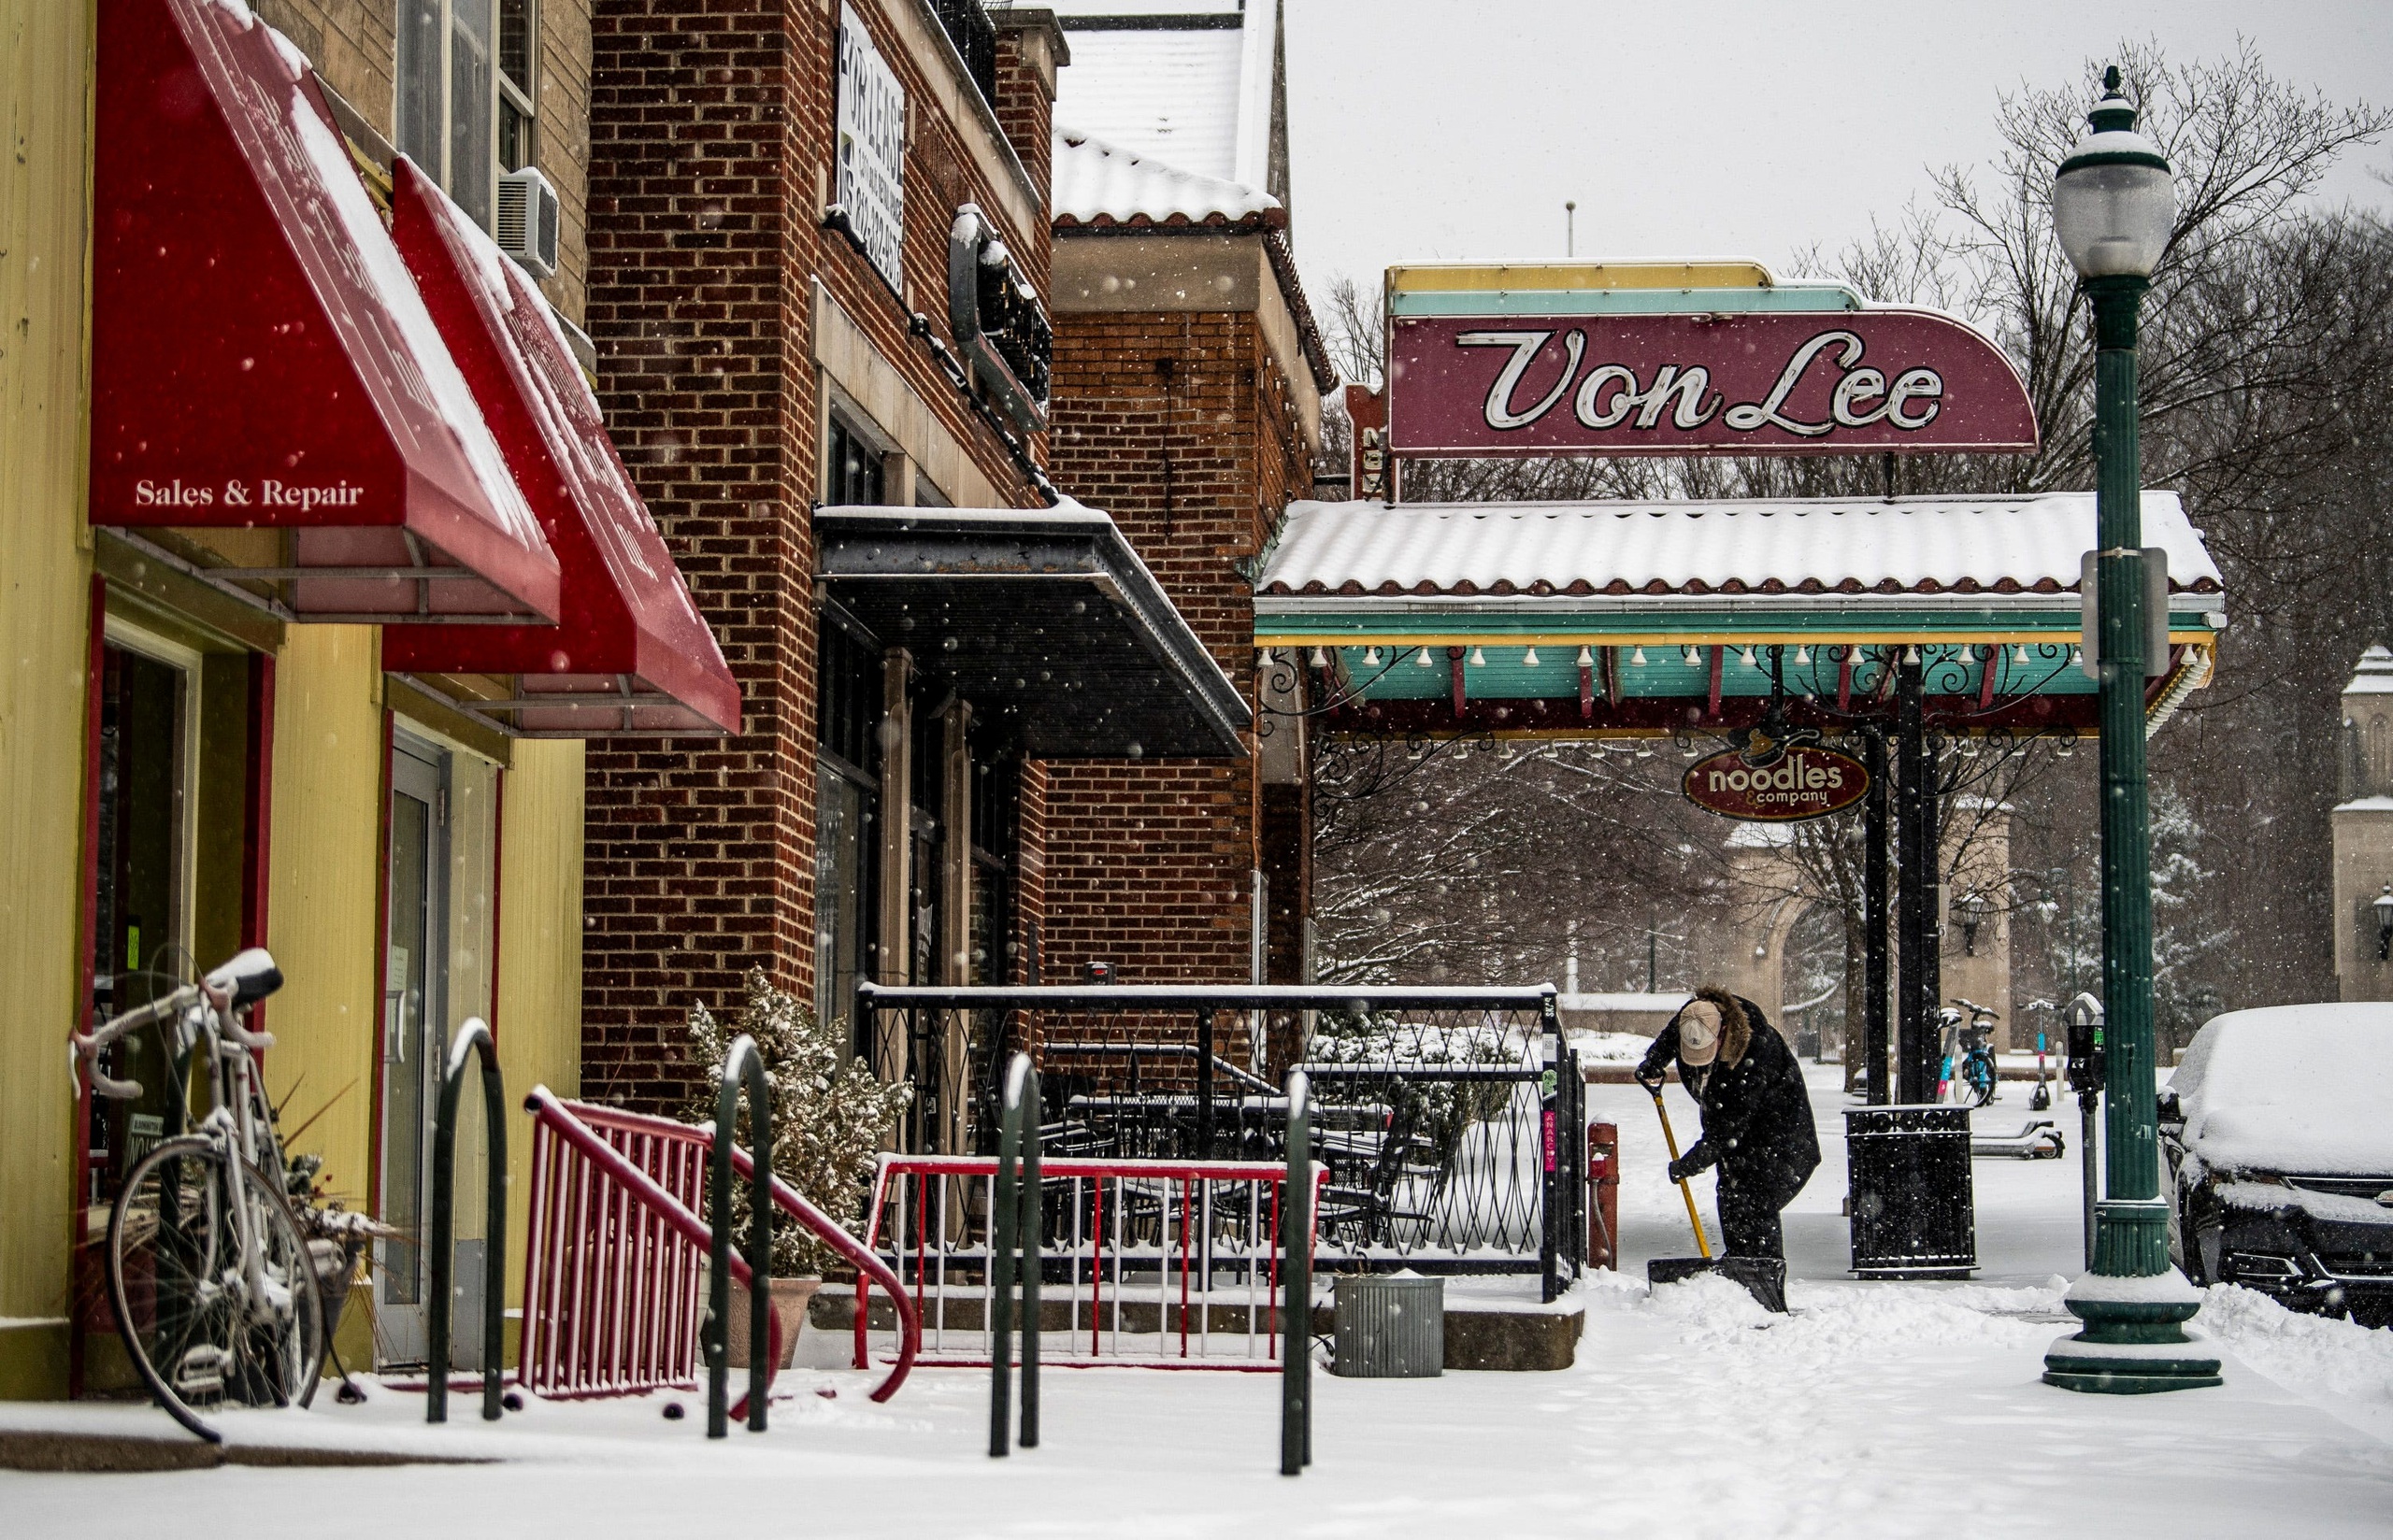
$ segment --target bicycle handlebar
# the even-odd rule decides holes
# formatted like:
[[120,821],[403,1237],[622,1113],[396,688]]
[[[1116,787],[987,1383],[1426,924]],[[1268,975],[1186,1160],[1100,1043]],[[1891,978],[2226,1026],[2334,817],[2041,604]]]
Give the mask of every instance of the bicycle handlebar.
[[94,1094],[109,1099],[129,1101],[143,1094],[139,1081],[111,1078],[99,1068],[99,1056],[105,1049],[132,1031],[167,1019],[199,1003],[204,997],[200,985],[185,985],[143,1005],[112,1018],[87,1034],[69,1034],[75,1063],[88,1072]]

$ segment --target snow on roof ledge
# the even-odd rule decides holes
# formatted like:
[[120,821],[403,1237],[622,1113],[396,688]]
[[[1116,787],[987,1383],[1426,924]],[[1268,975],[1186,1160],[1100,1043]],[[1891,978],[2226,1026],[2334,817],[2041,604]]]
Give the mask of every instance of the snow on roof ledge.
[[[1919,593],[2075,594],[2082,555],[2096,538],[2095,498],[2091,492],[2017,496],[1400,505],[1368,502],[1293,504],[1256,587],[1257,595],[1443,596],[1483,595]],[[2171,591],[2204,595],[2223,594],[2222,577],[2173,492],[2145,491],[2142,505],[2147,543],[2169,550]]]
[[2393,693],[2393,653],[2381,645],[2372,645],[2360,655],[2353,677],[2342,692],[2343,695],[2360,694]]
[[1285,212],[1278,199],[1239,183],[1189,172],[1059,125],[1053,131],[1053,211],[1056,226],[1159,225],[1279,227],[1285,225]]

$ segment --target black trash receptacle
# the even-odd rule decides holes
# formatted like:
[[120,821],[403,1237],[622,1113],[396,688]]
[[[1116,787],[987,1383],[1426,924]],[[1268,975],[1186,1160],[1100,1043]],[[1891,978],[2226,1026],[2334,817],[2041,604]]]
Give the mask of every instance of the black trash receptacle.
[[1969,1109],[1945,1105],[1888,1105],[1846,1109],[1852,1271],[1860,1277],[1872,1279],[1968,1277],[1976,1268]]

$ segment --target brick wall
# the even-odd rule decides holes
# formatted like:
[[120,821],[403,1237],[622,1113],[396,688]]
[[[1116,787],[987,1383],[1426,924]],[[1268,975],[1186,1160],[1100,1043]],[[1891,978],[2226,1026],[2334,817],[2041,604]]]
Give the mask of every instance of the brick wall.
[[[1112,515],[1225,672],[1251,700],[1254,687],[1252,592],[1235,563],[1256,553],[1303,467],[1301,439],[1253,313],[1076,313],[1057,317],[1053,471],[1060,487]],[[1260,800],[1251,760],[1230,762],[1058,763],[1052,767],[1046,869],[1048,978],[1073,977],[1089,959],[1114,962],[1125,982],[1246,981],[1250,971],[1251,874],[1260,863]]]
[[744,734],[725,742],[594,742],[587,762],[585,1086],[639,1105],[670,1104],[689,1079],[681,1024],[693,999],[727,1005],[751,964],[801,995],[813,989],[816,634],[810,503],[820,494],[819,384],[811,340],[812,282],[819,280],[996,486],[1018,504],[1035,504],[996,438],[962,402],[908,326],[909,309],[924,311],[943,341],[947,231],[955,204],[977,200],[1043,283],[1047,231],[1008,221],[961,127],[936,109],[940,95],[890,19],[868,7],[879,50],[909,93],[903,299],[842,235],[820,228],[832,164],[837,7],[800,0],[595,0],[590,140],[590,330],[599,348],[602,401],[623,454],[743,690]]

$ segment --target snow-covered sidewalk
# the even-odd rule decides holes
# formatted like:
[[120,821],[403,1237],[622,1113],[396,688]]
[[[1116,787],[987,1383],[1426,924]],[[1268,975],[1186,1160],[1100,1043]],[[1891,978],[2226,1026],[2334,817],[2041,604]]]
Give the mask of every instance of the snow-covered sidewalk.
[[[866,1401],[870,1376],[819,1367],[786,1375],[770,1433],[707,1443],[698,1397],[532,1406],[490,1428],[460,1394],[448,1428],[424,1429],[420,1396],[379,1390],[365,1405],[235,1419],[235,1437],[503,1460],[497,1464],[337,1470],[233,1468],[128,1476],[0,1474],[0,1507],[12,1535],[146,1535],[167,1514],[279,1514],[348,1536],[652,1534],[752,1525],[770,1534],[994,1536],[1471,1536],[1518,1533],[1700,1536],[2384,1534],[2393,1504],[2393,1334],[2289,1315],[2257,1295],[2214,1290],[2200,1320],[2227,1359],[2225,1388],[2152,1398],[2078,1396],[2039,1384],[2042,1349],[2062,1331],[2058,1277],[2077,1263],[2076,1162],[1978,1162],[1983,1280],[1958,1285],[1865,1285],[1843,1279],[1837,1119],[1822,1118],[1831,1161],[1791,1215],[1797,1316],[1770,1319],[1734,1288],[1709,1278],[1647,1294],[1643,1259],[1687,1250],[1684,1209],[1661,1178],[1650,1102],[1633,1087],[1594,1089],[1628,1147],[1623,1228],[1629,1269],[1590,1280],[1578,1367],[1552,1375],[1455,1374],[1422,1382],[1317,1380],[1316,1465],[1299,1481],[1276,1476],[1277,1377],[1108,1369],[1052,1372],[1045,1381],[1046,1447],[996,1462],[985,1457],[986,1374],[924,1370],[886,1407]],[[136,1407],[0,1405],[0,1425],[175,1434],[160,1414]],[[1832,1085],[1817,1089],[1824,1114],[1841,1107]]]

